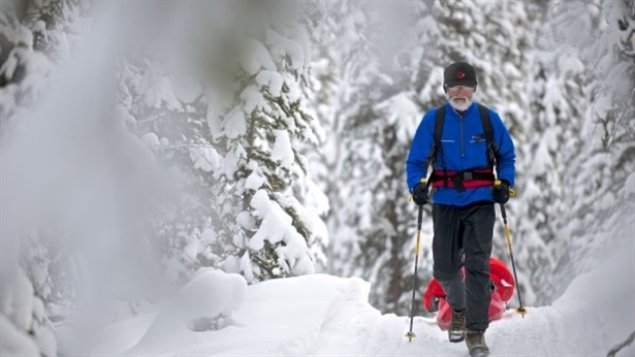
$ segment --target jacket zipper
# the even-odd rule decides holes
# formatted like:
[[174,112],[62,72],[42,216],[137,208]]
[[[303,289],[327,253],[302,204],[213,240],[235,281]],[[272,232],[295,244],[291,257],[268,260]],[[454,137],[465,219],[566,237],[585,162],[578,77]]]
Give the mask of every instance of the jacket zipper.
[[461,144],[460,142],[461,152],[461,157],[463,158],[465,157],[464,138],[464,127],[463,123],[464,119],[463,116],[459,115],[460,125],[460,138]]

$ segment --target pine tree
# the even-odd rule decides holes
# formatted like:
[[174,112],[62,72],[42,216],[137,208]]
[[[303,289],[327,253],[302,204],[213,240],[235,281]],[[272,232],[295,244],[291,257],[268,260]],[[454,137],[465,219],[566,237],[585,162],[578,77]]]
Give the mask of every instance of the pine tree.
[[613,244],[616,237],[605,237],[598,222],[612,222],[623,211],[629,209],[627,203],[632,192],[634,164],[635,104],[633,97],[635,66],[633,26],[635,22],[635,4],[630,1],[603,1],[587,4],[560,4],[562,8],[555,8],[552,20],[560,28],[566,25],[580,33],[590,32],[589,41],[577,43],[579,55],[585,66],[589,82],[585,88],[590,101],[584,105],[579,121],[569,130],[587,139],[578,143],[569,153],[569,165],[564,168],[563,185],[575,193],[563,197],[568,211],[558,223],[565,239],[560,265],[568,268],[560,270],[554,280],[559,283],[586,271],[595,265],[605,249]]
[[[326,3],[327,9],[319,15],[318,28],[312,33],[316,38],[318,61],[312,65],[321,87],[317,93],[316,110],[327,133],[324,149],[313,154],[324,167],[320,173],[320,180],[328,197],[332,208],[328,217],[329,230],[333,233],[329,250],[329,262],[332,272],[345,275],[351,275],[355,265],[345,263],[354,251],[358,253],[357,240],[360,236],[356,229],[360,229],[357,215],[359,210],[367,209],[367,204],[350,204],[352,198],[351,187],[355,182],[350,174],[356,169],[351,163],[349,148],[354,145],[349,138],[356,126],[353,122],[361,107],[370,100],[364,97],[365,89],[355,80],[364,79],[373,68],[372,64],[367,63],[368,50],[363,35],[366,18],[359,2],[335,3]],[[344,52],[337,49],[349,49]]]
[[[188,21],[205,21],[195,14],[203,9],[224,12],[235,20],[219,24],[199,24],[206,33],[195,50],[173,43],[168,43],[187,65],[189,75],[183,78],[177,60],[164,58],[151,51],[126,61],[121,70],[119,117],[134,133],[145,141],[168,174],[166,188],[172,188],[155,222],[156,240],[171,278],[186,279],[201,266],[212,266],[232,272],[241,272],[251,281],[307,273],[324,264],[323,247],[328,234],[319,215],[308,208],[320,199],[320,192],[308,174],[308,164],[302,153],[314,149],[323,136],[319,125],[303,102],[311,95],[310,78],[307,68],[310,52],[304,21],[295,7],[278,2],[231,4],[227,9],[221,4],[198,4],[188,16]],[[185,38],[199,38],[198,26],[175,35]],[[184,82],[196,82],[184,90],[177,88]],[[271,229],[278,223],[286,228],[281,232]]]
[[191,82],[189,90],[179,91],[174,86],[180,75],[162,66],[159,58],[146,57],[128,59],[122,63],[119,75],[120,80],[119,103],[117,109],[117,119],[140,138],[158,160],[166,175],[159,193],[162,205],[154,224],[155,236],[152,240],[162,255],[168,276],[174,280],[188,279],[200,266],[218,266],[224,251],[214,239],[214,219],[218,214],[214,200],[214,193],[220,173],[218,154],[210,142],[211,138],[206,121],[206,105],[200,87]]
[[[252,22],[254,26],[229,35],[224,52],[228,58],[237,58],[236,65],[225,69],[235,87],[211,87],[208,96],[208,111],[207,118],[214,145],[219,148],[223,170],[221,181],[225,191],[218,203],[221,208],[221,220],[227,222],[227,229],[219,233],[237,249],[240,259],[227,263],[227,269],[242,272],[249,281],[262,280],[314,272],[317,266],[325,264],[322,249],[317,249],[328,236],[321,218],[306,209],[304,205],[312,183],[308,170],[308,164],[300,150],[304,148],[303,143],[317,145],[323,136],[321,127],[303,101],[309,89],[307,67],[310,55],[306,30],[302,22],[278,20],[278,22]],[[275,19],[283,4],[274,2],[257,6],[269,21]],[[252,10],[244,9],[247,17]]]
[[376,9],[371,5],[361,2],[332,3],[322,15],[318,35],[320,46],[314,66],[322,86],[318,94],[317,110],[325,124],[329,138],[322,156],[316,161],[324,164],[321,177],[332,208],[327,222],[332,236],[329,252],[330,272],[346,276],[359,276],[371,282],[371,304],[385,311],[397,311],[406,307],[400,299],[407,283],[403,275],[404,260],[401,255],[405,215],[398,213],[406,201],[406,196],[401,188],[403,147],[397,110],[390,108],[391,92],[386,90],[390,78],[381,74],[380,65],[373,43],[373,25],[377,24],[373,18]]
[[23,215],[31,214],[14,206],[18,191],[14,185],[16,179],[15,174],[7,171],[14,162],[8,158],[17,129],[27,117],[28,108],[40,97],[46,86],[46,78],[54,64],[64,55],[64,39],[69,39],[83,7],[75,1],[52,1],[44,3],[32,1],[3,3],[0,17],[0,116],[2,151],[2,201],[2,248],[1,257],[2,265],[0,303],[0,354],[16,354],[50,356],[56,355],[58,347],[51,319],[58,317],[59,309],[65,309],[73,291],[65,289],[62,276],[55,271],[55,267],[62,259],[50,250],[50,243],[43,227],[24,227],[17,224],[32,221]]

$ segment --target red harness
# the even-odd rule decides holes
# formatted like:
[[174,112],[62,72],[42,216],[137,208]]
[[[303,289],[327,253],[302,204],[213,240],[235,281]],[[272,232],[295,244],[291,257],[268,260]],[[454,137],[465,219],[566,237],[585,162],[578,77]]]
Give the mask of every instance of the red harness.
[[480,169],[475,169],[462,171],[446,170],[434,170],[434,171],[431,177],[432,186],[437,188],[441,187],[452,188],[458,188],[462,190],[466,189],[482,187],[493,186],[495,179],[492,168],[484,168]]

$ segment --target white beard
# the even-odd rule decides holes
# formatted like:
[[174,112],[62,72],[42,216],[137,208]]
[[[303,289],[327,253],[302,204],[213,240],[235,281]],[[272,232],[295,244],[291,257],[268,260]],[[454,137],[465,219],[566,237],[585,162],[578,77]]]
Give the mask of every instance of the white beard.
[[450,105],[455,109],[462,112],[467,110],[470,106],[472,103],[472,99],[470,98],[461,97],[459,98],[450,98],[449,101]]

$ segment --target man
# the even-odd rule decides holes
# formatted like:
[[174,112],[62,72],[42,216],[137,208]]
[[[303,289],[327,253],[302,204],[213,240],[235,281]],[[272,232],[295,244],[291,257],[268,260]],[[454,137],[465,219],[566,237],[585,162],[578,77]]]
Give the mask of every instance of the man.
[[[465,340],[471,356],[486,356],[489,352],[483,335],[488,326],[488,308],[491,294],[489,276],[489,259],[491,252],[495,214],[494,203],[506,203],[509,198],[509,188],[514,185],[515,171],[515,151],[509,132],[496,112],[474,102],[472,98],[478,84],[474,67],[466,62],[453,63],[445,69],[443,87],[448,99],[446,104],[425,114],[415,134],[406,163],[408,186],[416,204],[423,205],[431,201],[434,229],[433,248],[433,274],[443,287],[452,310],[452,320],[448,333],[450,342],[460,342]],[[428,164],[433,164],[433,174],[426,180]],[[465,282],[459,270],[465,264]],[[500,183],[496,186],[493,165]],[[431,199],[428,193],[429,186],[433,187]]]

